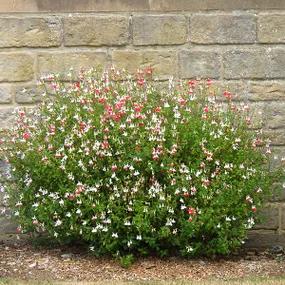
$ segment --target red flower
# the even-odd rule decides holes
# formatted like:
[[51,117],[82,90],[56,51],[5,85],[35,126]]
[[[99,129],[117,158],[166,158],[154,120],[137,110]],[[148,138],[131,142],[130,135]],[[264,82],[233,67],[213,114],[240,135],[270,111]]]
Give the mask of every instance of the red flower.
[[223,95],[225,95],[223,96],[229,100],[232,98],[232,94],[228,91],[224,91]]
[[190,87],[195,87],[195,86],[197,82],[196,80],[190,80],[189,79],[188,84]]
[[23,134],[23,139],[27,140],[31,137],[30,133],[26,132]]
[[81,131],[84,131],[86,129],[87,125],[85,122],[80,122],[79,125]]
[[75,195],[73,194],[69,194],[68,199],[71,201],[75,199]]
[[178,101],[181,106],[182,106],[186,105],[187,101],[183,98],[179,98]]
[[114,173],[118,168],[116,165],[112,165],[111,169]]
[[207,113],[209,112],[209,107],[207,106],[204,107],[204,112]]
[[141,78],[137,80],[138,85],[143,86],[145,84],[145,80],[142,78]]
[[136,103],[134,103],[134,110],[137,114],[138,113],[142,111],[142,108],[143,106]]
[[52,135],[54,135],[56,130],[56,127],[54,125],[50,125],[49,128],[49,133]]
[[104,98],[100,98],[99,97],[98,102],[102,104],[106,102],[106,99]]
[[190,207],[190,209],[189,207],[187,211],[189,215],[195,215],[196,214],[196,210],[195,209]]
[[153,72],[153,68],[149,66],[150,67],[146,67],[144,70],[145,74],[151,75]]
[[108,140],[107,142],[106,140],[102,142],[102,148],[104,149],[108,149],[109,147],[109,145]]

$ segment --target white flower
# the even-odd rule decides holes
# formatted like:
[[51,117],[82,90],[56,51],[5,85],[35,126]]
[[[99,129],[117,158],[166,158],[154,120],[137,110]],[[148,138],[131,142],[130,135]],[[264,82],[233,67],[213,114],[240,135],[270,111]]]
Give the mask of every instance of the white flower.
[[173,219],[169,219],[168,217],[166,224],[164,225],[168,226],[172,226],[175,222],[175,220]]
[[112,233],[112,237],[114,238],[118,238],[118,234],[116,233]]
[[[262,189],[260,187],[255,191],[258,193],[262,192]],[[285,182],[284,184],[284,189],[285,187]]]
[[130,221],[127,221],[123,224],[126,226],[131,226],[131,225]]
[[62,223],[62,221],[58,219],[55,223],[55,227],[57,227],[61,225]]
[[141,235],[137,235],[136,238],[138,240],[142,240],[142,236]]
[[132,244],[132,241],[130,241],[132,240],[128,241],[127,245],[129,248]]
[[181,205],[181,210],[185,210],[187,207],[185,205]]
[[252,228],[254,226],[255,222],[253,218],[249,218],[247,222],[246,227],[248,229]]
[[193,251],[193,248],[190,246],[186,246],[186,250],[188,253]]
[[68,175],[68,179],[72,181],[74,181],[74,177],[72,173],[69,173]]

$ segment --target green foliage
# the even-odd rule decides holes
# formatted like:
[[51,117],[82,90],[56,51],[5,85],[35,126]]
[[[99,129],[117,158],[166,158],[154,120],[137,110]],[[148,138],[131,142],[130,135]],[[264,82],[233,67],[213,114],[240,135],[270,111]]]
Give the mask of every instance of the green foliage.
[[149,80],[151,69],[138,73],[134,78],[113,69],[102,74],[93,70],[80,74],[77,82],[63,83],[57,75],[51,75],[42,83],[55,94],[51,97],[45,96],[42,104],[31,112],[17,110],[17,125],[3,136],[1,149],[11,167],[11,176],[4,184],[14,214],[20,223],[19,230],[23,232],[43,232],[61,242],[85,241],[95,254],[110,254],[119,256],[123,266],[129,266],[135,255],[157,254],[163,256],[175,253],[187,256],[227,254],[241,245],[245,239],[247,230],[253,226],[273,183],[280,180],[281,171],[270,171],[270,148],[261,131],[250,130],[250,113],[247,105],[233,103],[230,91],[218,92],[209,81],[169,82],[169,88],[158,88],[156,82]]
[[131,254],[130,254],[120,257],[119,258],[120,263],[122,267],[127,268],[128,268],[133,264],[134,260],[134,256]]

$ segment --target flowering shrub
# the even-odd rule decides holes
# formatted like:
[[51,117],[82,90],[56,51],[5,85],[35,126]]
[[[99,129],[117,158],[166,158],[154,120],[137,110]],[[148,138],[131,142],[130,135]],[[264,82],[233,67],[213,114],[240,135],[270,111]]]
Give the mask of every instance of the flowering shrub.
[[62,82],[58,76],[51,75],[42,82],[54,91],[54,96],[45,96],[42,104],[34,111],[17,110],[17,126],[3,137],[1,147],[11,167],[11,178],[6,181],[5,186],[12,209],[20,224],[19,231],[47,232],[50,236],[63,242],[83,239],[96,254],[124,255],[131,259],[131,254],[144,254],[156,253],[163,255],[178,253],[185,256],[226,254],[240,246],[246,236],[247,230],[253,226],[256,220],[256,212],[260,209],[277,174],[269,169],[269,142],[265,141],[261,132],[249,130],[250,118],[248,106],[244,104],[235,104],[229,91],[218,94],[210,81],[169,81],[169,88],[160,89],[151,78],[152,69],[148,69],[139,72],[134,78],[114,69],[102,73],[92,70],[80,74],[78,81]]

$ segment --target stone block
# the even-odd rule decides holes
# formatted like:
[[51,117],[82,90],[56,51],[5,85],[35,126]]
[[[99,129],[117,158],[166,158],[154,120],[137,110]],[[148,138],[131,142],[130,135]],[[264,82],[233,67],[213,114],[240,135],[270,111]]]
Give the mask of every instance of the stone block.
[[9,107],[5,108],[0,108],[0,128],[6,128],[10,127],[14,124],[15,120],[15,117],[13,113],[14,109],[15,108]]
[[[75,0],[62,0],[58,1],[50,0],[37,0],[36,3],[36,7],[38,11],[43,11],[66,12],[104,12],[117,11],[115,12],[128,11],[130,12],[135,11],[140,11],[149,10],[149,0],[115,0],[117,1],[111,0],[79,0],[81,1]],[[25,0],[26,2],[35,1],[35,0]],[[18,2],[23,0],[13,0]]]
[[261,222],[255,225],[254,229],[277,229],[279,226],[279,208],[276,206],[272,204],[273,205],[268,205],[261,210],[259,214],[261,219]]
[[61,43],[61,23],[59,17],[20,17],[14,18],[0,18],[0,47],[44,47],[59,46]]
[[249,128],[254,129],[259,129],[264,127],[265,125],[266,117],[266,104],[263,102],[253,102],[255,103],[248,104],[250,109],[250,113],[251,123],[249,126]]
[[93,67],[96,68],[100,67],[104,67],[107,63],[107,54],[104,52],[96,52],[98,51],[90,52],[77,52],[71,51],[73,52],[61,52],[47,53],[43,53],[38,56],[38,68],[40,75],[52,73],[57,73],[61,74],[63,79],[68,79],[67,74],[72,67],[76,75],[81,69],[89,69]]
[[[285,147],[280,145],[278,146],[272,146],[271,148],[271,152],[272,152],[270,156],[270,169],[280,169],[280,167],[284,169],[285,167]],[[285,181],[282,181],[282,185],[284,182]]]
[[281,234],[279,234],[275,231],[271,230],[253,230],[248,233],[248,236],[245,245],[246,248],[258,248],[263,249],[270,248],[275,245],[278,245],[285,246],[285,233]]
[[224,72],[224,77],[227,79],[235,79],[244,78],[255,79],[253,78],[260,79],[266,77],[266,76],[270,62],[270,55],[265,53],[265,51],[260,49],[255,50],[234,50],[225,52],[223,56]]
[[158,77],[162,79],[166,79],[173,75],[175,76],[177,71],[177,65],[176,52],[171,51],[149,50],[138,51],[130,50],[115,50],[112,54],[112,62],[116,67],[125,69],[129,72],[133,73],[137,71],[137,69],[151,66],[154,70],[154,77]]
[[267,68],[267,72],[266,77],[269,78],[279,78],[284,79],[285,77],[285,67],[284,69],[285,63],[285,49],[283,48],[274,48],[270,49],[270,60],[269,64]]
[[198,51],[182,50],[179,54],[179,58],[180,76],[183,78],[197,78],[195,77],[202,78],[219,78],[221,70],[221,65],[220,56],[217,52],[211,51]]
[[8,218],[4,217],[0,217],[0,232],[1,236],[3,234],[16,233],[17,226],[16,226],[15,222],[11,220]]
[[271,129],[284,128],[285,126],[285,111],[284,113],[285,107],[285,102],[271,102],[267,104],[265,109],[266,127],[270,128]]
[[[285,230],[285,206],[283,203],[283,206],[281,208],[281,229],[284,230]],[[284,190],[285,192],[285,189]]]
[[243,82],[241,81],[222,81],[216,80],[218,81],[214,81],[213,86],[214,89],[216,94],[216,99],[219,101],[224,101],[228,100],[224,97],[223,93],[224,91],[228,91],[231,92],[233,101],[242,101],[246,100],[247,96],[245,87]]
[[41,101],[41,93],[38,86],[29,84],[18,84],[16,85],[15,85],[11,88],[13,93],[14,94],[16,103],[23,104],[33,103],[37,103]]
[[128,17],[116,15],[110,16],[82,16],[78,17],[76,16],[68,17],[64,18],[64,42],[66,46],[106,46],[118,46],[127,44],[129,39],[129,29],[128,31],[129,22]]
[[161,1],[155,0],[150,0],[150,9],[156,11],[197,11],[220,10],[230,10],[228,11],[237,10],[249,10],[253,9],[255,10],[278,9],[285,9],[285,2],[278,0],[270,0],[272,1],[264,0],[245,0],[247,1],[241,0],[230,1],[228,0],[207,0],[203,1],[191,0],[165,0]]
[[272,145],[282,146],[285,145],[285,128],[281,129],[267,130],[264,130],[264,134],[269,137],[272,142]]
[[140,16],[133,16],[133,41],[134,45],[167,45],[184,44],[187,40],[187,20],[185,16],[179,15],[144,15]]
[[34,76],[33,66],[34,64],[34,60],[32,56],[28,54],[24,53],[1,53],[0,56],[0,82],[7,81],[11,82],[14,81],[25,81],[32,80]]
[[10,86],[6,85],[0,85],[0,104],[7,104],[12,102],[12,92],[11,94]]
[[285,75],[285,71],[284,67],[285,63],[285,48],[255,48],[253,49],[234,49],[234,50],[225,52],[223,56],[224,70],[224,77],[227,79],[237,79],[241,78],[250,79],[284,79]]
[[268,14],[264,15],[260,14],[258,18],[257,31],[258,41],[262,43],[285,43],[285,15]]
[[198,14],[191,17],[190,22],[190,41],[195,43],[202,44],[230,44],[237,43],[254,43],[256,40],[256,31],[255,16],[248,14],[235,15],[231,14],[224,15],[208,14]]
[[276,100],[285,101],[285,82],[271,82],[258,81],[254,82],[250,82],[248,85],[248,99],[251,101],[272,101]]

